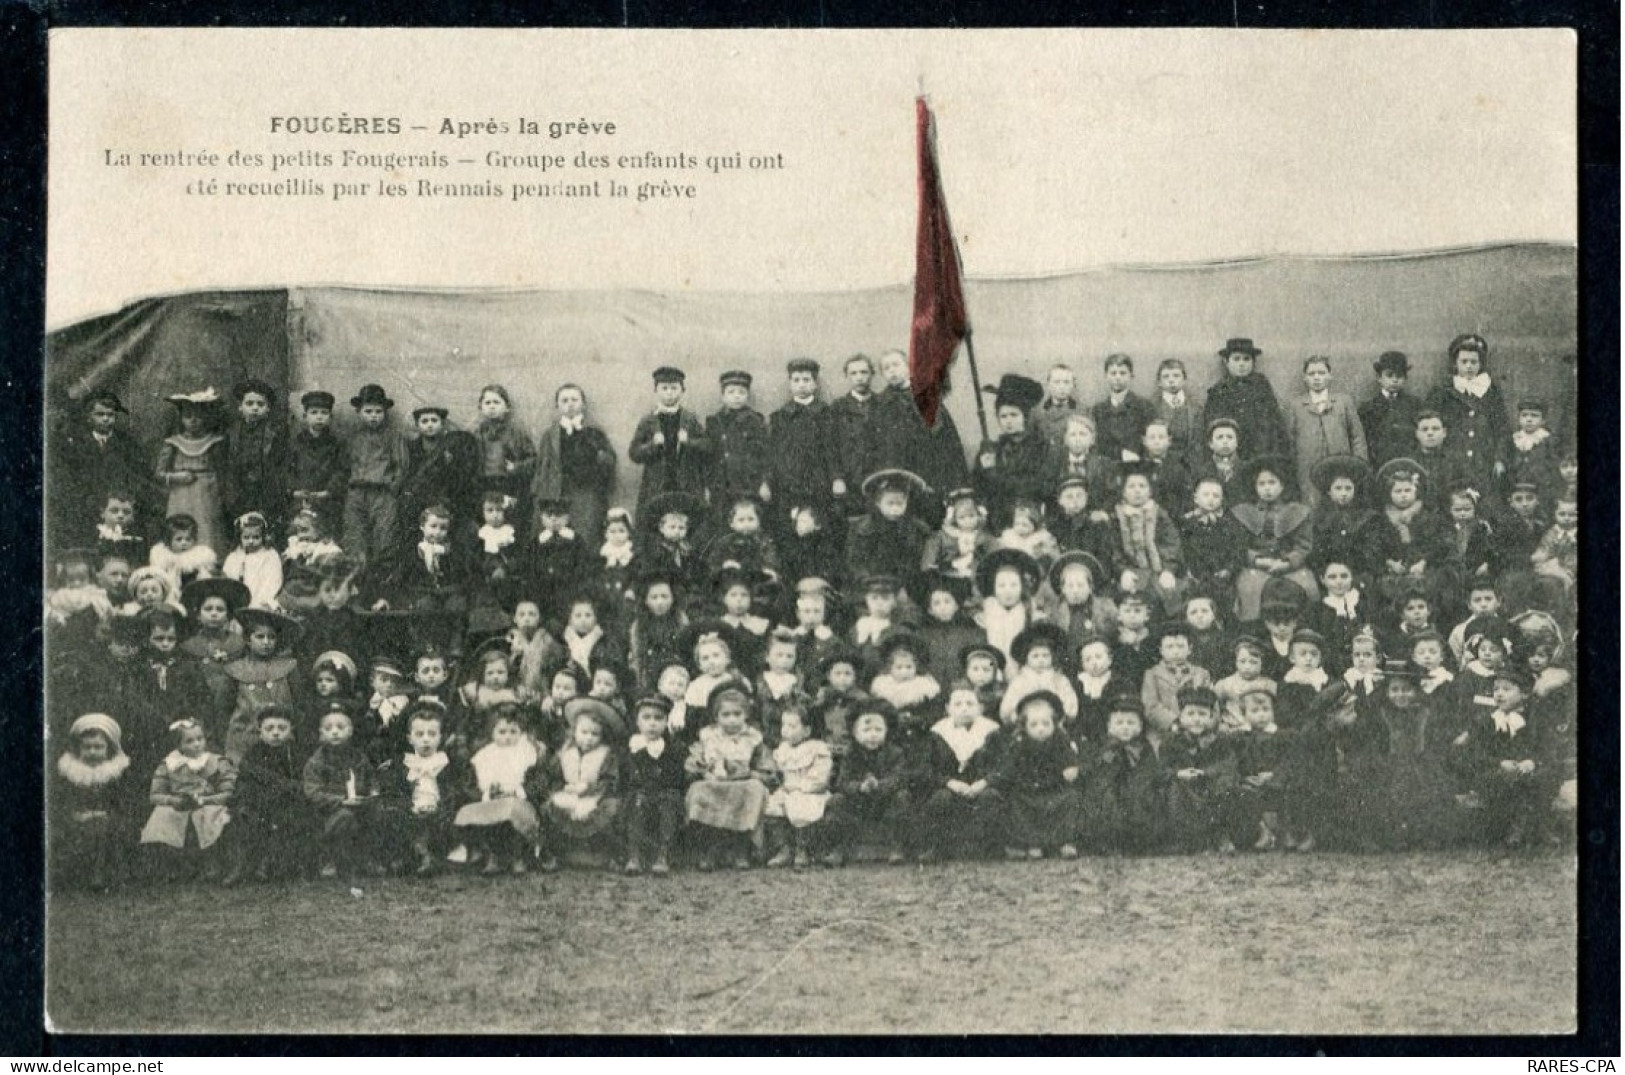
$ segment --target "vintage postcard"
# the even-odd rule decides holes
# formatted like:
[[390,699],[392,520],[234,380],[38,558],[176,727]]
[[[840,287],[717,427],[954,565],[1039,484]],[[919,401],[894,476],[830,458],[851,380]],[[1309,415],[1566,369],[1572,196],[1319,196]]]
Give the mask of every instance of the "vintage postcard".
[[1576,1027],[1577,336],[1576,41],[1570,32],[205,30],[62,29],[50,35],[46,536],[47,1000],[50,1027],[68,1032],[1557,1034]]

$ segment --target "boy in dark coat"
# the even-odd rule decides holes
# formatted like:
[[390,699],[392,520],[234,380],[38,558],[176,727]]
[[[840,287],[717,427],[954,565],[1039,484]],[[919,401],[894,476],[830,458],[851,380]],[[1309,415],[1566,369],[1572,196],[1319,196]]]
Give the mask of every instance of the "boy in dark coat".
[[910,785],[914,776],[903,748],[888,740],[888,733],[895,724],[895,711],[884,701],[869,698],[852,709],[850,748],[839,761],[826,814],[834,846],[825,862],[838,866],[859,838],[867,833],[875,834],[887,849],[890,864],[905,862],[905,851],[913,846],[914,838]]
[[1158,850],[1167,837],[1167,773],[1156,748],[1143,737],[1143,712],[1139,699],[1125,695],[1110,703],[1105,723],[1105,739],[1086,748],[1088,765],[1085,775],[1085,830],[1095,850],[1104,853],[1143,853]]
[[1390,351],[1382,354],[1373,365],[1378,381],[1378,391],[1357,409],[1366,437],[1370,463],[1377,468],[1394,458],[1409,455],[1413,447],[1416,419],[1422,408],[1421,401],[1404,390],[1409,373],[1408,358],[1402,352]]
[[874,363],[867,355],[861,353],[850,356],[843,365],[843,371],[850,388],[846,394],[831,402],[829,409],[829,426],[836,463],[835,477],[844,484],[846,504],[861,504],[853,495],[867,475],[882,468],[877,461],[877,440],[874,419],[877,397],[872,389],[875,374]]
[[810,358],[797,358],[787,364],[791,400],[772,414],[769,425],[770,433],[766,456],[770,463],[772,496],[780,505],[811,504],[828,509],[837,497],[847,492],[835,450],[828,406],[817,398],[819,364]]
[[404,526],[410,528],[427,506],[442,504],[452,512],[454,529],[460,537],[471,540],[480,523],[482,446],[473,433],[446,429],[447,409],[439,406],[424,406],[412,412],[418,436],[407,445],[407,461],[399,494],[400,514]]
[[588,575],[593,553],[573,527],[568,502],[560,498],[538,502],[536,511],[540,524],[538,530],[526,543],[525,550],[519,558],[521,579],[518,589],[522,596],[537,602],[545,617],[562,617],[562,600],[580,587]]
[[129,414],[117,395],[104,389],[90,392],[79,402],[69,424],[51,437],[52,478],[49,485],[52,539],[59,547],[70,540],[69,535],[92,533],[108,493],[120,490],[135,498],[136,506],[148,516],[137,521],[133,529],[150,533],[161,519],[154,510],[162,504],[152,483],[151,456],[135,435],[120,425],[120,416]]
[[223,508],[228,519],[235,519],[257,510],[279,527],[287,515],[286,489],[284,483],[289,438],[284,415],[273,414],[272,401],[276,396],[275,390],[263,381],[251,379],[236,386],[232,392],[238,408],[237,418],[228,431],[224,472],[221,476]]
[[1268,379],[1256,370],[1256,360],[1262,353],[1249,338],[1231,338],[1218,353],[1224,369],[1222,379],[1209,390],[1204,407],[1204,422],[1210,430],[1214,421],[1225,417],[1233,421],[1239,433],[1238,453],[1242,459],[1289,454],[1290,448],[1278,399]]
[[401,717],[407,726],[408,748],[403,752],[391,753],[378,768],[380,822],[387,827],[386,853],[391,864],[399,864],[408,848],[415,859],[414,873],[421,876],[433,873],[439,861],[451,846],[451,826],[465,778],[455,759],[442,748],[443,728],[446,722],[446,707],[436,701],[421,698]]
[[334,525],[341,525],[347,463],[344,444],[332,431],[331,420],[336,400],[331,392],[310,391],[301,396],[302,424],[289,440],[284,482],[297,506],[315,511],[324,521]]
[[669,850],[684,820],[685,750],[670,732],[669,721],[672,702],[660,695],[651,695],[638,700],[635,716],[637,731],[630,739],[620,784],[628,855],[625,870],[628,874],[640,874],[646,867],[656,875],[669,873]]
[[232,865],[222,883],[232,885],[250,875],[260,881],[300,876],[306,871],[314,818],[303,794],[301,758],[305,752],[293,742],[294,713],[285,707],[269,706],[257,715],[259,739],[247,749],[238,768],[238,779],[232,803],[231,837],[234,850]]
[[1028,429],[1028,414],[1042,399],[1044,389],[1035,381],[1017,374],[1006,374],[995,390],[995,408],[1000,434],[996,441],[985,443],[978,453],[973,482],[990,508],[990,522],[996,531],[1008,525],[1010,511],[1015,502],[1023,499],[1041,503],[1047,500],[1055,481],[1055,457],[1043,436]]
[[877,575],[891,576],[909,588],[920,573],[923,553],[931,532],[927,525],[908,511],[911,497],[925,494],[925,482],[915,474],[900,470],[887,470],[868,476],[863,485],[863,495],[873,504],[870,513],[851,527],[848,537],[846,569],[849,578],[860,579]]
[[1171,775],[1169,805],[1170,824],[1176,846],[1187,853],[1213,850],[1234,851],[1229,832],[1232,825],[1233,795],[1238,774],[1234,742],[1217,734],[1217,700],[1209,687],[1186,687],[1179,692],[1179,723],[1161,747],[1161,757]]
[[998,722],[982,715],[982,704],[974,687],[962,682],[952,688],[948,702],[948,715],[935,724],[926,739],[920,780],[921,794],[925,796],[921,816],[923,849],[922,861],[933,861],[943,852],[955,847],[985,852],[1001,812],[1002,797],[990,785],[989,778],[996,767],[1005,742]]
[[766,499],[771,495],[768,486],[771,442],[768,421],[761,413],[749,405],[752,377],[748,372],[735,370],[722,373],[720,380],[722,407],[707,420],[706,435],[712,447],[712,468],[709,486],[712,505],[723,507],[742,497]]
[[1125,354],[1112,354],[1104,361],[1104,372],[1108,390],[1107,397],[1090,408],[1097,434],[1097,449],[1103,457],[1115,463],[1136,461],[1142,458],[1142,441],[1146,427],[1155,417],[1155,409],[1149,401],[1132,392],[1131,388],[1134,372],[1132,358]]
[[671,492],[686,492],[703,498],[708,484],[710,446],[699,418],[682,406],[687,376],[679,369],[663,365],[652,372],[657,407],[638,421],[629,450],[629,459],[645,468],[639,490],[637,515],[641,519],[645,506],[656,496]]
[[1003,828],[1007,855],[1024,853],[1028,859],[1039,859],[1049,854],[1068,859],[1077,857],[1076,841],[1080,818],[1079,779],[1081,765],[1077,747],[1062,729],[1062,700],[1051,691],[1041,690],[1025,696],[1017,711],[1017,733],[1009,740],[996,767],[989,776],[989,786],[1003,797]]

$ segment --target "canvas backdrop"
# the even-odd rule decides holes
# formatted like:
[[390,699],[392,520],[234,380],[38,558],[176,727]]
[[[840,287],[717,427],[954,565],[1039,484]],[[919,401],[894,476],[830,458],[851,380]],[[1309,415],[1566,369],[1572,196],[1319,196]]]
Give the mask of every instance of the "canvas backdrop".
[[[353,421],[347,403],[361,383],[380,382],[394,398],[403,428],[413,406],[446,405],[454,422],[472,426],[480,387],[493,381],[509,388],[519,420],[534,434],[552,418],[552,392],[567,380],[585,388],[591,413],[621,453],[620,501],[633,502],[639,474],[624,456],[637,418],[652,405],[651,369],[673,363],[689,373],[689,405],[704,416],[718,407],[717,376],[742,367],[756,375],[754,406],[767,413],[787,400],[784,364],[805,355],[822,361],[826,396],[845,391],[839,367],[847,356],[906,344],[912,288],[901,286],[846,292],[765,294],[628,291],[414,291],[330,288],[195,293],[147,300],[50,334],[47,343],[47,396],[58,412],[93,388],[110,387],[124,397],[137,433],[153,444],[166,430],[165,394],[212,386],[225,393],[242,377],[259,376],[283,392],[294,415],[300,392],[321,387],[339,396],[339,428]],[[1151,393],[1159,360],[1182,358],[1198,391],[1219,376],[1218,348],[1228,336],[1251,336],[1264,351],[1260,365],[1284,400],[1300,392],[1302,359],[1318,353],[1332,358],[1335,386],[1363,398],[1373,390],[1372,360],[1383,351],[1400,349],[1412,357],[1412,389],[1423,395],[1444,377],[1445,347],[1458,332],[1477,332],[1490,340],[1492,368],[1510,405],[1526,395],[1546,399],[1559,434],[1573,429],[1577,266],[1572,246],[1525,244],[1421,255],[1354,258],[1276,258],[1224,264],[1113,269],[1036,278],[967,281],[967,298],[982,382],[1016,371],[1040,378],[1057,361],[1074,365],[1086,404],[1104,395],[1101,361],[1112,351],[1135,357],[1137,391]],[[947,403],[971,452],[978,438],[972,380],[962,349]]]

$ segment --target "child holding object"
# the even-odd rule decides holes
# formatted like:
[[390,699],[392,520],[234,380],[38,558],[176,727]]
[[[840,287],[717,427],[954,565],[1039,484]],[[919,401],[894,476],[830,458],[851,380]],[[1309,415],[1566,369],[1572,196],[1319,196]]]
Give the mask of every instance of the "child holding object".
[[686,768],[693,781],[686,792],[687,818],[701,830],[702,844],[697,865],[701,871],[711,870],[719,854],[727,854],[736,869],[749,869],[751,838],[758,830],[768,798],[767,783],[773,768],[760,731],[748,724],[751,700],[745,686],[729,681],[716,687],[709,702],[713,722],[702,729],[689,751]]
[[140,837],[141,844],[172,848],[178,852],[193,850],[207,861],[212,861],[209,851],[216,846],[232,816],[227,808],[236,785],[236,768],[229,759],[209,751],[204,729],[197,721],[183,717],[170,725],[171,752],[152,774],[149,798],[153,808]]

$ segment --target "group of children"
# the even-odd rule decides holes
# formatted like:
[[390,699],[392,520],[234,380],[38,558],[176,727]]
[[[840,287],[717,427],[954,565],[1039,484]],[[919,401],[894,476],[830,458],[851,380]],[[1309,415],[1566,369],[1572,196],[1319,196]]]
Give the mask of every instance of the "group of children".
[[1328,358],[1304,361],[1304,394],[1281,406],[1245,338],[1220,349],[1221,378],[1199,406],[1181,361],[1161,362],[1154,398],[1136,396],[1130,356],[1105,359],[1105,398],[1083,407],[1070,368],[992,385],[999,434],[967,461],[950,421],[927,428],[913,408],[902,353],[846,361],[847,394],[824,403],[814,360],[789,363],[789,402],[766,418],[750,406],[751,375],[723,374],[720,410],[704,422],[688,408],[681,370],[654,371],[655,409],[638,423],[628,454],[644,471],[634,511],[613,507],[617,455],[574,384],[556,390],[557,420],[534,442],[517,424],[504,386],[482,389],[474,431],[453,430],[446,407],[419,407],[410,440],[391,426],[388,393],[368,384],[351,401],[359,427],[343,441],[332,430],[333,394],[304,392],[298,432],[283,427],[270,385],[238,385],[232,419],[212,387],[172,397],[177,425],[145,472],[112,393],[86,395],[81,423],[56,437],[51,495],[54,572],[46,601],[48,734],[55,747],[50,837],[58,882],[106,886],[123,877],[201,871],[223,880],[475,867],[489,874],[555,868],[569,850],[593,850],[631,873],[759,864],[797,868],[871,854],[896,862],[976,854],[1052,855],[1543,843],[1561,837],[1575,787],[1573,646],[1578,514],[1573,453],[1559,450],[1536,399],[1505,407],[1479,336],[1450,342],[1448,379],[1424,402],[1407,394],[1408,359],[1392,352],[1376,360],[1377,393],[1361,406],[1331,388]]

